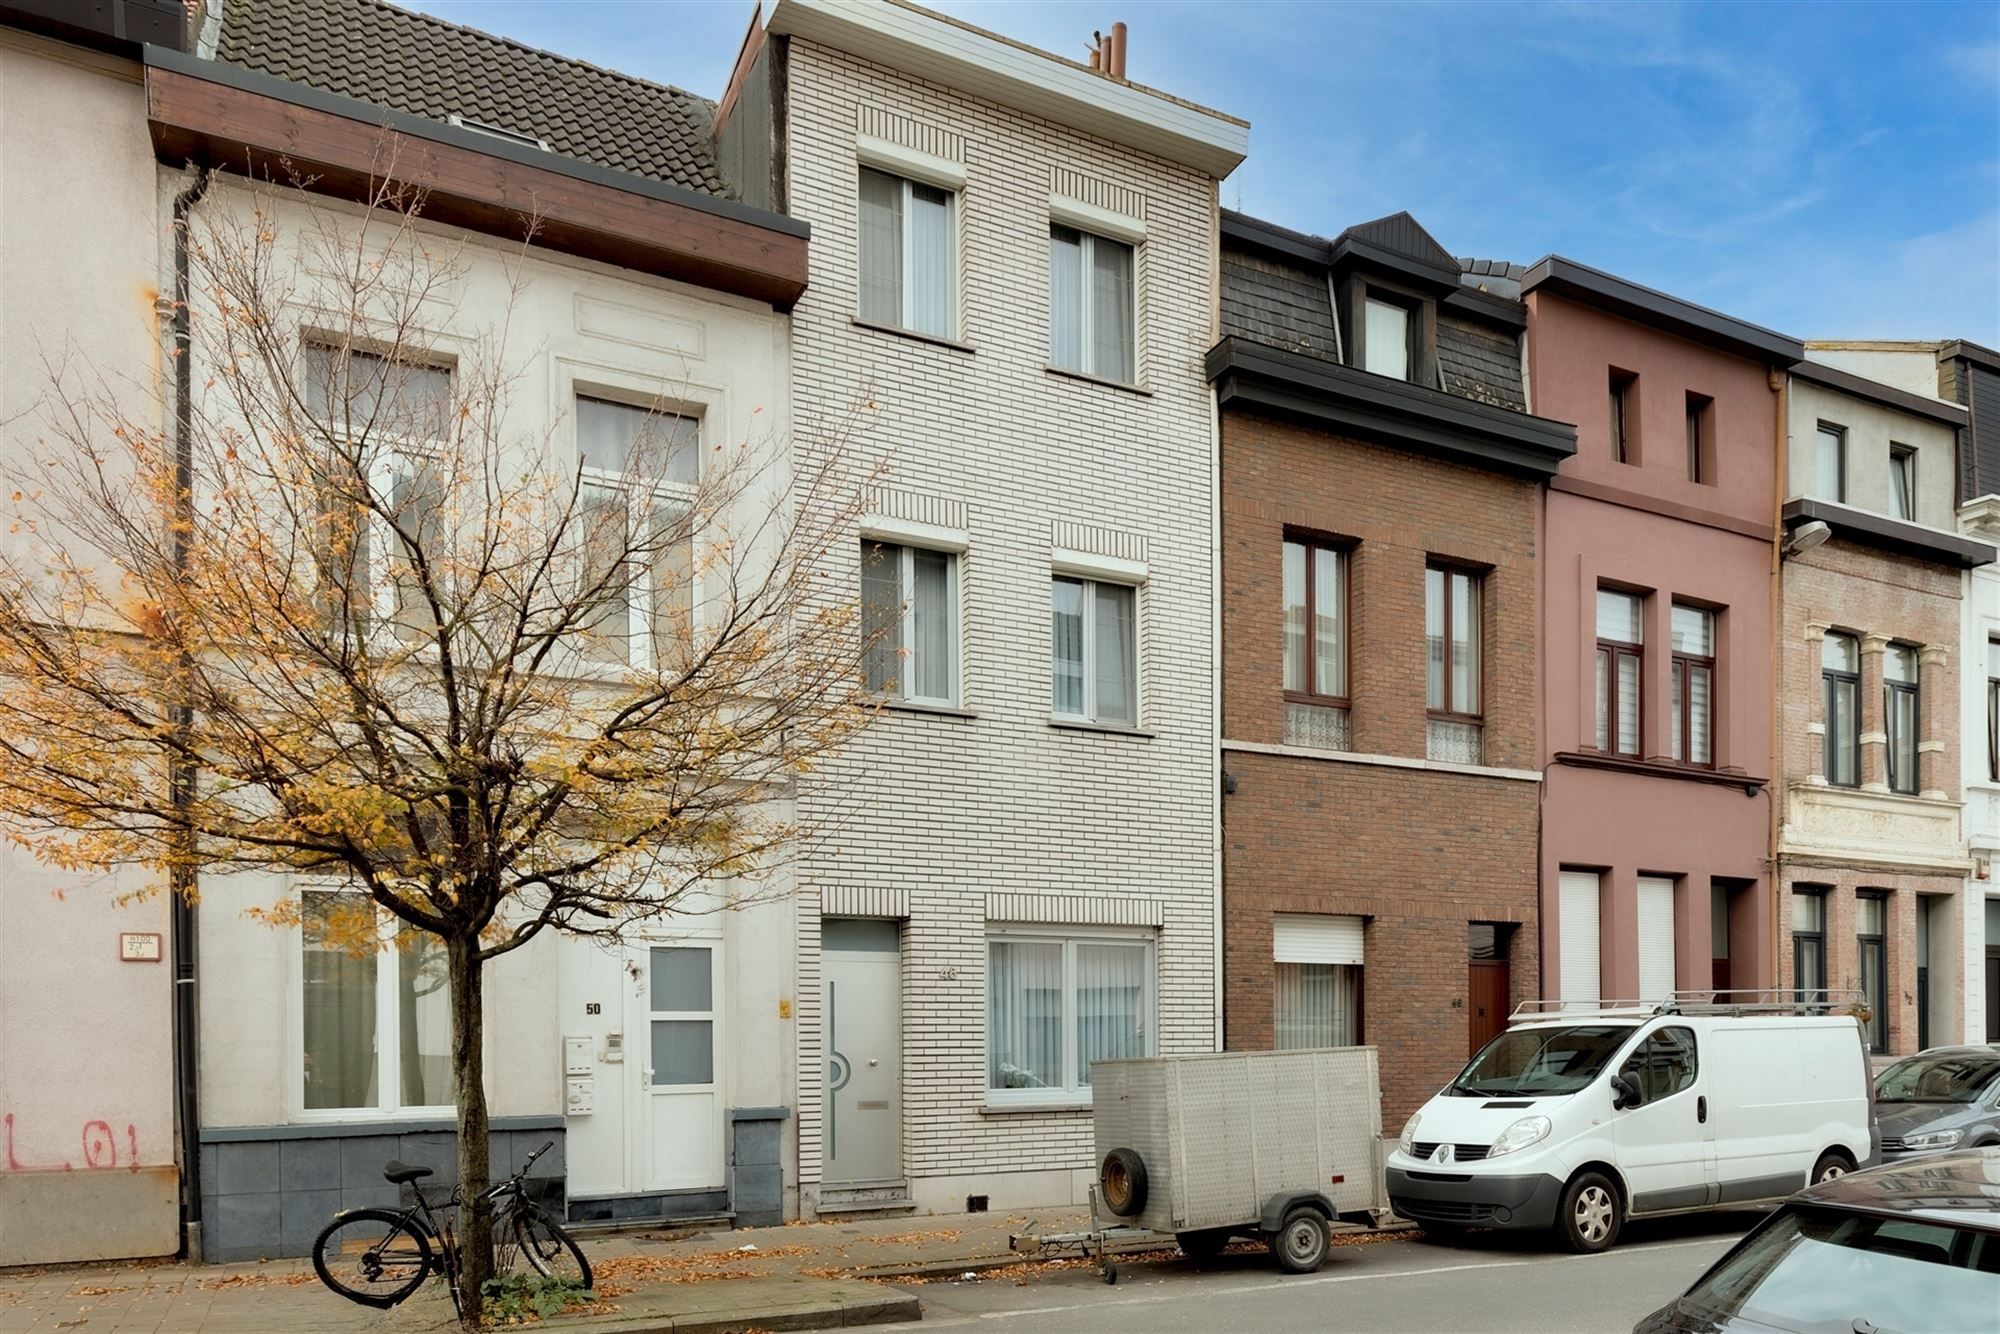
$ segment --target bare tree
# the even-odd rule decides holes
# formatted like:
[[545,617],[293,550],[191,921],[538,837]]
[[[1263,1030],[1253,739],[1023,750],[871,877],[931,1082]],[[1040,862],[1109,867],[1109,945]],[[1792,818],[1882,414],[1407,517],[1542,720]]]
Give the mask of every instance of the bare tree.
[[[0,557],[0,822],[47,863],[81,870],[144,865],[190,894],[198,876],[261,870],[354,892],[279,897],[261,912],[323,947],[360,952],[430,941],[411,984],[448,989],[460,1180],[470,1200],[490,1181],[482,1047],[483,968],[549,930],[609,937],[666,913],[698,886],[727,906],[750,897],[801,839],[790,787],[873,714],[859,676],[865,647],[852,592],[831,584],[829,553],[854,533],[854,480],[835,481],[840,449],[820,447],[803,475],[785,439],[712,440],[675,413],[672,382],[650,404],[586,403],[573,423],[516,431],[524,337],[508,317],[458,336],[447,366],[422,332],[454,308],[468,269],[464,240],[420,222],[421,196],[387,185],[365,210],[315,203],[301,193],[236,189],[188,225],[193,395],[184,420],[125,411],[105,374],[53,373],[43,435],[12,470],[13,530]],[[491,1216],[469,1210],[461,1298],[472,1321],[492,1262]],[[507,257],[511,296],[518,297],[526,246]]]

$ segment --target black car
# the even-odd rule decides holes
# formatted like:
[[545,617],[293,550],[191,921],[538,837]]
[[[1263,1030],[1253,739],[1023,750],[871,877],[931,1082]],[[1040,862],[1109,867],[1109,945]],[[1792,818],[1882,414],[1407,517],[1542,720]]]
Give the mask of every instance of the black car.
[[1716,1334],[1721,1331],[1862,1334],[1917,1331],[1946,1334],[2000,1330],[2000,1148],[1933,1155],[1849,1174],[1796,1194],[1735,1246],[1679,1298],[1639,1322],[1633,1334]]

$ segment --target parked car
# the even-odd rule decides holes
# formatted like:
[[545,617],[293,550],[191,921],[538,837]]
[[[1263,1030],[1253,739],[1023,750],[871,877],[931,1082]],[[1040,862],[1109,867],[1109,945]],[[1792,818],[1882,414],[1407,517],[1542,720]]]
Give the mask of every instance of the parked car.
[[1661,1005],[1518,1014],[1451,1083],[1410,1118],[1386,1163],[1386,1187],[1395,1212],[1436,1232],[1465,1227],[1554,1230],[1573,1250],[1596,1253],[1614,1244],[1625,1218],[1760,1205],[1873,1160],[1873,1118],[1864,1036],[1852,1015],[1797,1012],[1788,1004],[1728,1006],[1670,1001]]
[[1887,1162],[1944,1150],[2000,1145],[2000,1044],[1934,1048],[1891,1065],[1877,1076],[1875,1086],[1883,1159]]
[[1804,1191],[1762,1222],[1676,1300],[1640,1321],[1633,1334],[1721,1334],[1726,1331],[1832,1331],[1870,1334],[1874,1331],[1985,1332],[2000,1326],[2000,1148],[1936,1155],[1867,1169]]

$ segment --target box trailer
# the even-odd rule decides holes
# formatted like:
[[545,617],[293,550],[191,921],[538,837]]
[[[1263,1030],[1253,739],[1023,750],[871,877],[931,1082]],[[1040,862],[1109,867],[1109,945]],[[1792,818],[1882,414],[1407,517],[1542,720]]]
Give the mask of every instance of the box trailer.
[[1013,1239],[1017,1251],[1077,1251],[1104,1261],[1107,1281],[1116,1281],[1106,1249],[1159,1233],[1172,1236],[1185,1254],[1198,1258],[1216,1255],[1235,1236],[1260,1238],[1282,1270],[1300,1273],[1317,1271],[1330,1249],[1329,1225],[1337,1219],[1379,1225],[1389,1214],[1382,1188],[1380,1108],[1376,1051],[1372,1046],[1273,1052],[1232,1052],[1096,1062],[1091,1065],[1097,1182],[1092,1194],[1092,1224],[1089,1232]]

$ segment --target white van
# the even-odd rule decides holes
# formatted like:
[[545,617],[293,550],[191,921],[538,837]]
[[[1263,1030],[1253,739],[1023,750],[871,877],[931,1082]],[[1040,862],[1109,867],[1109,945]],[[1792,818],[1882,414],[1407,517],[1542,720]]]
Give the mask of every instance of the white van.
[[1409,1119],[1386,1163],[1387,1192],[1395,1212],[1437,1232],[1466,1227],[1553,1229],[1577,1252],[1599,1252],[1613,1244],[1624,1219],[1770,1202],[1874,1160],[1877,1148],[1870,1075],[1861,1027],[1850,1014],[1802,1013],[1790,1005],[1668,1003],[1547,1012],[1528,1005],[1470,1061],[1457,1078]]

